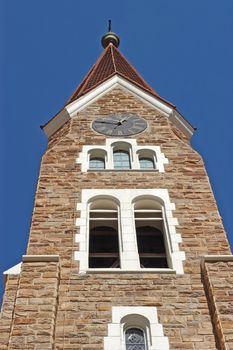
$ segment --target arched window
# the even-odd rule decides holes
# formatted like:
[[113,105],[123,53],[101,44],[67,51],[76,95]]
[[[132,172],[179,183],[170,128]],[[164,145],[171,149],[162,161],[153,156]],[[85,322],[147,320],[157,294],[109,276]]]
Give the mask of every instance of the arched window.
[[146,350],[146,343],[145,334],[143,330],[139,328],[131,327],[133,328],[128,328],[125,332],[125,346],[126,350]]
[[114,169],[131,169],[131,162],[132,164],[131,157],[131,145],[125,142],[117,142],[112,144],[113,154],[113,159]]
[[156,156],[154,151],[146,149],[143,149],[138,151],[138,155],[140,167],[140,169],[147,170],[152,170],[156,168]]
[[148,268],[155,269],[157,273],[163,272],[183,274],[183,262],[185,259],[184,251],[180,250],[179,243],[182,242],[181,235],[176,232],[176,227],[179,221],[172,215],[176,205],[170,201],[169,194],[167,189],[155,189],[151,188],[143,189],[119,189],[109,188],[90,188],[81,190],[81,195],[82,201],[77,204],[77,210],[81,211],[76,220],[76,226],[79,227],[75,236],[75,241],[79,244],[79,248],[75,253],[75,260],[79,260],[79,269],[80,273],[86,272],[89,268],[102,267],[116,267],[121,269],[121,271],[141,271],[144,267],[144,272],[148,272]]
[[164,236],[165,231],[163,214],[162,205],[156,200],[150,197],[136,201],[134,205],[135,228],[136,230],[137,244],[140,263],[141,268],[168,268]]
[[105,162],[104,158],[99,157],[95,157],[91,156],[90,158],[89,167],[91,169],[105,169]]
[[154,160],[150,158],[146,157],[141,157],[140,159],[139,157],[140,169],[154,169],[155,167]]
[[94,149],[89,152],[89,169],[94,170],[98,170],[105,169],[106,160],[107,154],[106,156],[106,151],[99,149]]
[[118,237],[118,206],[113,200],[106,198],[100,198],[90,203],[89,210],[89,268],[119,268],[120,266],[119,248]]
[[117,349],[132,350],[142,350],[157,349],[170,350],[168,338],[164,336],[163,327],[162,325],[158,323],[157,307],[147,306],[137,306],[112,306],[112,323],[108,324],[108,336],[104,338],[104,349],[107,350]]
[[117,169],[129,169],[131,168],[130,157],[129,152],[122,150],[116,150],[118,151],[114,151],[113,155],[114,163],[114,168]]

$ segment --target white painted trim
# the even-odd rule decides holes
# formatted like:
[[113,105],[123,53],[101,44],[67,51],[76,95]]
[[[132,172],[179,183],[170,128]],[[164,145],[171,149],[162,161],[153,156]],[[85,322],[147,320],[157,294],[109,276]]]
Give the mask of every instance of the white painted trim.
[[22,261],[25,262],[58,262],[59,260],[59,255],[23,255],[22,257]]
[[121,77],[116,74],[112,77],[88,93],[66,106],[66,109],[70,115],[71,118],[83,109],[87,107],[89,104],[94,102],[98,98],[116,88],[124,88],[128,91],[148,102],[161,112],[167,115],[171,114],[173,107],[169,106],[157,98],[148,93],[131,83],[127,80]]
[[92,268],[91,269],[87,269],[86,273],[94,273],[92,274],[101,273],[114,273],[114,274],[120,271],[122,273],[147,273],[166,274],[176,274],[176,271],[172,269],[168,268],[161,268],[155,269],[151,268],[136,270],[137,269],[127,270],[120,270],[116,268],[108,269],[108,270],[101,268],[96,268],[98,269]]
[[193,127],[173,108],[151,94],[146,92],[127,80],[121,77],[116,74],[103,83],[97,87],[66,106],[62,111],[48,122],[43,129],[48,137],[49,137],[54,133],[68,120],[68,113],[71,118],[77,115],[77,113],[81,111],[95,101],[106,94],[114,89],[119,88],[123,89],[137,97],[147,104],[151,107],[153,107],[171,120],[188,138],[192,138],[191,137],[194,131]]
[[64,109],[61,111],[44,126],[43,129],[48,138],[51,136],[63,126],[70,118],[70,116],[66,109]]
[[20,274],[21,270],[21,266],[22,264],[21,262],[19,263],[14,266],[3,272],[4,275],[16,275]]
[[180,130],[190,139],[192,136],[195,130],[177,110],[173,110],[169,117],[170,117],[171,122]]
[[147,306],[112,306],[112,323],[108,324],[108,336],[104,338],[104,350],[124,350],[125,346],[124,333],[127,328],[132,327],[137,327],[143,330],[146,335],[147,346],[146,349],[149,350],[170,350],[168,337],[164,336],[163,327],[158,321],[157,311],[157,307]]
[[[83,189],[81,193],[81,203],[77,203],[77,210],[80,210],[80,218],[76,219],[76,226],[79,227],[79,232],[75,237],[76,243],[79,243],[79,251],[74,252],[74,259],[79,261],[79,273],[85,273],[90,270],[88,266],[88,238],[89,234],[88,225],[88,205],[93,198],[104,196],[114,198],[119,205],[120,215],[119,214],[120,226],[119,234],[122,240],[121,253],[120,251],[121,261],[121,268],[117,269],[118,272],[143,271],[153,272],[153,271],[161,273],[160,269],[146,269],[140,268],[139,257],[137,249],[135,227],[134,221],[133,204],[135,198],[142,196],[153,196],[161,200],[164,212],[165,240],[168,264],[170,265],[166,272],[170,273],[174,271],[179,274],[183,274],[183,260],[185,260],[185,253],[179,250],[179,246],[178,243],[181,242],[181,238],[180,234],[176,233],[176,227],[178,224],[178,220],[174,218],[172,212],[175,208],[175,204],[170,202],[169,194],[167,189]],[[93,272],[103,272],[104,269],[93,269]],[[105,269],[106,273],[110,272],[112,269]],[[166,269],[163,269],[164,274]]]
[[[98,171],[100,170],[89,169],[89,155],[98,151],[98,150],[106,153],[107,157],[105,157],[105,165],[106,169],[101,169],[100,171],[108,170],[106,171],[114,170],[113,155],[113,145],[116,143],[128,145],[128,149],[130,154],[131,169],[127,169],[127,171],[148,171],[140,168],[139,158],[140,152],[147,151],[152,152],[154,160],[155,165],[155,169],[150,169],[150,171],[154,171],[165,172],[164,165],[169,163],[168,159],[165,156],[161,151],[160,146],[145,146],[137,145],[137,139],[128,139],[108,138],[105,145],[84,145],[76,160],[76,163],[81,164],[81,172],[94,171]],[[119,169],[116,170],[119,171]],[[126,171],[126,169],[123,170]]]
[[158,172],[158,169],[100,169],[96,170],[92,169],[87,169],[87,172],[91,172],[95,171],[102,172],[123,172],[128,171],[137,173],[135,172],[149,172],[147,173],[154,172]]

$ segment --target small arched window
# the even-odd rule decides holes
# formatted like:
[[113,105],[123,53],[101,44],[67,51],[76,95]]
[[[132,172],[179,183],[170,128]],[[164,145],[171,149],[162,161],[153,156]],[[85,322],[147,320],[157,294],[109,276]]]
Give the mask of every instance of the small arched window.
[[114,168],[117,169],[131,169],[130,156],[128,151],[122,150],[116,150],[118,151],[114,151],[113,155],[114,163]]
[[107,350],[117,349],[132,350],[139,350],[160,349],[166,350],[170,349],[169,345],[168,338],[164,336],[163,327],[162,325],[158,323],[157,311],[156,307],[148,306],[137,306],[112,306],[112,323],[108,324],[108,336],[104,338],[104,349]]
[[117,142],[112,144],[113,154],[113,159],[114,169],[131,169],[131,145],[126,142]]
[[89,169],[94,170],[100,170],[105,169],[106,160],[107,156],[106,151],[101,149],[94,149],[89,152]]
[[150,170],[148,169],[155,169],[155,167],[154,160],[151,158],[145,157],[141,157],[140,159],[139,157],[140,169]]
[[168,268],[165,243],[164,237],[165,231],[164,223],[163,212],[161,204],[157,201],[153,199],[149,198],[145,198],[135,202],[134,207],[135,225],[139,258],[141,268]]
[[100,170],[101,169],[105,169],[105,162],[104,158],[99,157],[95,157],[91,156],[90,158],[89,167],[91,169],[96,169]]
[[140,169],[149,170],[157,169],[156,168],[156,156],[154,151],[147,149],[142,149],[138,151],[138,155],[140,167]]
[[90,204],[89,211],[89,268],[119,268],[120,266],[119,252],[118,233],[118,206],[113,200],[105,198],[101,198],[94,201]]
[[125,346],[126,350],[146,350],[146,342],[145,335],[144,331],[139,328],[135,328],[135,327],[133,328],[128,328],[125,332]]

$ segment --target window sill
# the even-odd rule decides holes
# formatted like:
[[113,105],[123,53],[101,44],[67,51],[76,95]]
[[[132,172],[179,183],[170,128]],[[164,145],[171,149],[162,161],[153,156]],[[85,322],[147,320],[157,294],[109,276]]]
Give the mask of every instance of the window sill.
[[103,273],[107,274],[110,273],[114,273],[114,274],[118,273],[122,274],[122,273],[126,274],[137,273],[148,273],[165,274],[176,274],[176,271],[172,269],[168,268],[157,268],[159,269],[151,268],[143,268],[136,270],[123,270],[119,268],[111,268],[107,269],[101,268],[92,268],[86,270],[86,273]]
[[87,172],[157,172],[160,170],[156,169],[87,169]]

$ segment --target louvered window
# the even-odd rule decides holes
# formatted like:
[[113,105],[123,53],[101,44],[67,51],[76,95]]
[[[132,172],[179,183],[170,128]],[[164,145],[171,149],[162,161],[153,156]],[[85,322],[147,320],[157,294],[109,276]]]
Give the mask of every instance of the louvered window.
[[161,205],[157,202],[149,199],[136,202],[135,205],[134,215],[135,219],[135,225],[137,240],[137,244],[140,263],[141,268],[168,268],[164,238],[164,226],[163,209]]
[[89,268],[119,268],[120,266],[119,252],[118,233],[118,208],[116,204],[112,201],[107,199],[103,199],[95,201],[91,204],[89,212]]

